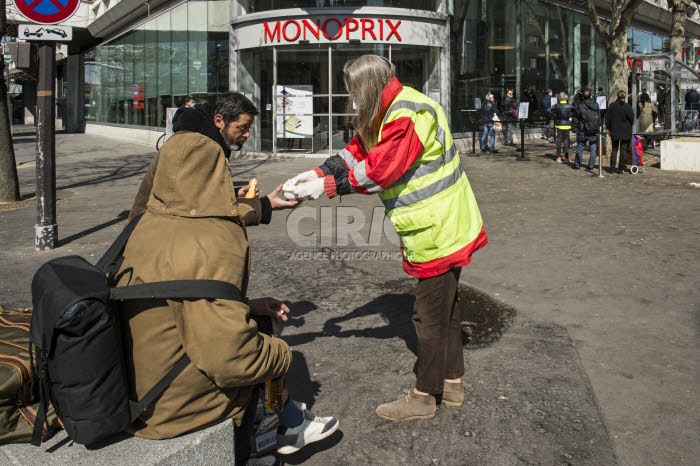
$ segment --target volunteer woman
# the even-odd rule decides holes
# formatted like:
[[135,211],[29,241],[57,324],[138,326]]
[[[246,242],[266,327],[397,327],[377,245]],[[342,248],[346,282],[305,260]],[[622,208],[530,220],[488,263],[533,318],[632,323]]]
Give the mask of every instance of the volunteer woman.
[[439,401],[449,406],[462,406],[464,391],[461,381],[464,369],[460,311],[456,305],[456,295],[461,267],[468,265],[474,252],[487,244],[487,237],[475,198],[463,169],[442,106],[414,89],[403,86],[395,76],[394,65],[379,55],[364,55],[344,65],[345,84],[350,96],[347,113],[353,114],[350,123],[357,133],[346,147],[318,168],[301,174],[288,181],[283,188],[286,196],[301,199],[317,199],[324,193],[328,198],[355,193],[377,193],[384,204],[388,216],[402,240],[403,264],[405,271],[418,279],[413,318],[418,344],[417,379],[415,387],[396,401],[378,406],[377,416],[393,421],[434,417]]

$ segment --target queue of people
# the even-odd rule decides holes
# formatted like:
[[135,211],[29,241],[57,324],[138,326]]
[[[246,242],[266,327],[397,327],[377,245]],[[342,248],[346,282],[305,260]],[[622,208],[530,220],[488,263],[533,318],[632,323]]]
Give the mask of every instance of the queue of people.
[[[600,100],[607,104],[604,88],[599,87],[596,94],[586,89],[578,90],[570,101],[566,91],[558,92],[555,97],[552,89],[547,89],[538,103],[536,98],[533,104],[533,91],[524,92],[521,101],[529,102],[531,116],[536,106],[540,106],[543,121],[541,139],[557,143],[555,161],[559,163],[572,163],[570,153],[572,130],[575,137],[576,154],[571,167],[579,170],[582,166],[582,154],[587,144],[591,154],[586,168],[591,171],[594,167],[598,149],[597,138],[603,129],[610,130],[612,140],[616,141],[619,147],[613,149],[615,153],[623,149],[624,141],[632,139],[631,128],[635,122],[644,149],[656,149],[655,129],[657,124],[662,122],[666,101],[666,93],[664,84],[659,84],[655,102],[644,87],[638,95],[636,112],[632,111],[632,123],[629,130],[629,139],[625,128],[620,134],[620,127],[626,128],[627,112],[624,111],[624,121],[617,108],[610,117],[608,107],[599,105]],[[512,141],[516,105],[512,89],[507,88],[500,111],[495,101],[494,93],[490,91],[486,94],[481,109],[483,128],[480,147],[481,152],[499,153],[496,147],[496,132],[501,129],[505,132],[503,146],[515,146]],[[686,93],[686,106],[694,106],[696,97],[694,89]],[[620,172],[619,166],[613,166],[611,172]],[[617,130],[612,135],[611,125]],[[616,107],[621,105],[618,97]]]

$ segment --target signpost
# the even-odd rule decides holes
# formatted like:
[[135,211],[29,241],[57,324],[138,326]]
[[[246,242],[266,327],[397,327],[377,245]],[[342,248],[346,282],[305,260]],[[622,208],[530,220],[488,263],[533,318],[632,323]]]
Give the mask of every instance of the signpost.
[[78,0],[14,0],[15,5],[21,14],[29,20],[39,24],[52,25],[62,22],[70,18],[77,11],[80,1]]
[[18,27],[18,36],[23,39],[27,40],[48,41],[68,42],[72,40],[72,27],[68,26],[51,26],[32,24],[20,24]]
[[54,42],[69,42],[72,38],[72,28],[56,24],[68,19],[77,11],[80,0],[14,0],[15,5],[21,14],[31,21],[38,24],[21,24],[18,29],[18,36],[29,41],[41,41],[38,52],[39,68],[37,84],[36,128],[37,132],[36,154],[36,190],[37,222],[34,228],[35,250],[49,250],[55,248],[58,242],[58,231],[56,219],[56,181],[55,158],[55,98],[56,58]]

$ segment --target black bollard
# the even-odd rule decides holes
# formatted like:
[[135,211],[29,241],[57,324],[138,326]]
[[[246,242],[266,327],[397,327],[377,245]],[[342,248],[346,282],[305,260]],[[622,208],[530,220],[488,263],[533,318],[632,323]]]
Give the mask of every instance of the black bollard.
[[529,161],[529,159],[525,154],[525,146],[524,142],[525,136],[524,138],[525,130],[525,119],[520,119],[521,144],[520,153],[516,160],[521,161]]

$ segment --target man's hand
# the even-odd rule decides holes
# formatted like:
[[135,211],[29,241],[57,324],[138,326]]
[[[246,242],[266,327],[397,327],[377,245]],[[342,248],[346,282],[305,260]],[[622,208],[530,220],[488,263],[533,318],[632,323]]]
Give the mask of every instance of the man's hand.
[[270,297],[266,297],[262,298],[250,299],[248,303],[251,311],[251,314],[261,316],[267,316],[278,322],[280,321],[287,321],[288,319],[287,315],[290,311],[288,307],[283,302]]
[[270,202],[271,206],[273,210],[277,210],[288,209],[293,208],[299,205],[300,201],[295,199],[293,200],[282,199],[279,195],[283,187],[283,184],[280,184],[276,189],[267,196]]
[[[238,190],[237,195],[238,198],[245,198],[246,194],[249,190],[250,185],[246,185]],[[259,197],[259,190],[256,184],[256,190],[255,197]]]
[[291,193],[298,199],[302,200],[309,199],[313,200],[317,199],[322,196],[325,192],[324,182],[324,178],[317,178],[302,184],[297,185],[292,188]]

